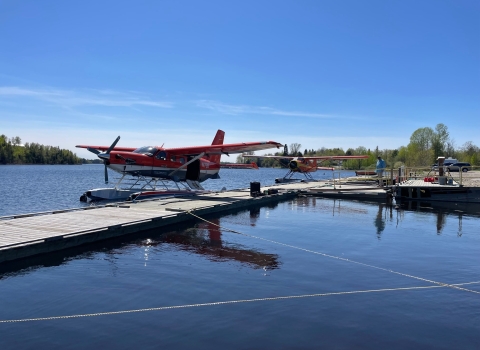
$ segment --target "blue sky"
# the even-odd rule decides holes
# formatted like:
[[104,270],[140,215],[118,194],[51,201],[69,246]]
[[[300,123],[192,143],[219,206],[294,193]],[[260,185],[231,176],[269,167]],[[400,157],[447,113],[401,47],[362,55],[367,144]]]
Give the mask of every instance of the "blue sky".
[[258,1],[40,1],[2,0],[0,7],[0,133],[21,137],[23,142],[35,142],[70,149],[82,157],[94,158],[88,151],[74,148],[76,144],[108,145],[120,134],[122,146],[161,145],[168,147],[209,144],[219,127],[226,132],[225,142],[274,140],[283,143],[302,143],[302,149],[363,147],[395,148],[408,144],[410,135],[418,128],[445,123],[457,147],[469,140],[480,147],[480,1]]

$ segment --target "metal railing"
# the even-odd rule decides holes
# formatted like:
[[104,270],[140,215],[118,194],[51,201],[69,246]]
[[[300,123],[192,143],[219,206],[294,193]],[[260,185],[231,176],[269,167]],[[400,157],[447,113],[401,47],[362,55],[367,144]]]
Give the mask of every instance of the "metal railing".
[[[356,175],[355,178],[351,177],[347,179],[343,178],[344,181],[348,181],[350,182],[354,179],[355,182],[365,182],[365,184],[373,182],[378,182],[379,178],[376,172],[376,168],[371,170],[355,170]],[[396,172],[391,169],[383,169],[383,173],[381,179],[383,181],[384,185],[388,185],[393,184],[393,180],[396,178]],[[376,174],[370,174],[374,172]],[[392,176],[393,173],[395,176]]]
[[[454,169],[444,166],[443,176],[445,177],[447,183],[453,183],[466,186],[480,187],[480,166],[467,166]],[[438,168],[422,167],[405,167],[394,171],[395,175],[395,179],[399,182],[406,180],[418,180],[426,178],[434,178],[434,180],[438,180],[439,172]],[[451,182],[447,180],[452,180]]]
[[[438,181],[439,173],[439,169],[432,169],[432,167],[402,167],[397,169],[385,169],[381,179],[385,185],[392,185],[407,180],[423,180],[426,178],[432,178],[436,182]],[[444,167],[444,175],[446,184],[451,184],[475,187],[480,187],[480,166],[468,166],[455,169]],[[366,183],[379,180],[378,175],[371,175],[359,175],[355,176],[355,181],[363,181]],[[341,187],[342,182],[353,180],[351,179],[341,178],[341,172],[334,172],[332,178],[334,185]],[[358,173],[364,172],[363,169],[355,172]],[[366,170],[366,172],[373,172],[374,169],[370,170]]]

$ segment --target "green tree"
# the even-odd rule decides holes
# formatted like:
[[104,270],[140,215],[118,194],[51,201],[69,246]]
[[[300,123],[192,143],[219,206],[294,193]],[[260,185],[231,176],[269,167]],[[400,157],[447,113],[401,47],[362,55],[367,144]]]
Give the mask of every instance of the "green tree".
[[440,156],[444,156],[445,154],[447,143],[449,139],[448,127],[441,123],[440,123],[435,127],[435,131],[434,134],[432,138],[432,144],[433,158],[436,159]]
[[425,128],[420,128],[414,131],[411,136],[410,139],[410,144],[414,144],[416,149],[419,151],[424,151],[430,149],[432,142],[434,134],[434,132],[431,128],[427,127],[423,127]]

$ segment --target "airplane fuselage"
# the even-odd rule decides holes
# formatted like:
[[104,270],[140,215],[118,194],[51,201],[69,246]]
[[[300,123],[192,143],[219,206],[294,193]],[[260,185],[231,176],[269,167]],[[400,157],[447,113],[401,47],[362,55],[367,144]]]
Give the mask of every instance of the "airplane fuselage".
[[296,158],[289,161],[288,166],[291,172],[297,172],[302,173],[313,172],[317,171],[317,164],[316,160],[306,160],[302,158]]
[[211,145],[170,148],[151,146],[146,146],[138,148],[122,147],[116,147],[120,136],[109,146],[87,145],[77,145],[78,148],[85,148],[102,159],[105,165],[105,182],[108,183],[108,174],[107,167],[124,175],[140,176],[148,178],[178,181],[185,181],[192,187],[197,188],[198,182],[213,178],[219,178],[218,173],[220,169],[220,160],[222,155],[258,151],[273,148],[278,148],[283,145],[274,141],[240,142],[242,143],[223,144],[225,131],[218,130]]
[[124,152],[120,152],[112,151],[107,166],[111,169],[122,174],[127,174],[135,176],[140,176],[165,179],[177,181],[184,181],[188,179],[201,182],[211,178],[218,178],[218,173],[220,169],[220,165],[205,158],[200,158],[192,161],[193,157],[181,156],[177,156],[170,154],[162,149],[152,149],[153,152],[142,153]]

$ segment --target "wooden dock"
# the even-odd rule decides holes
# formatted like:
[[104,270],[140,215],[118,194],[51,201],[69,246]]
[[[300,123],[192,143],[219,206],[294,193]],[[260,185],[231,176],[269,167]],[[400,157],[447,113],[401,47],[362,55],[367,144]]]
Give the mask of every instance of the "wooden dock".
[[347,183],[339,186],[333,186],[329,184],[308,189],[306,192],[307,195],[320,197],[342,199],[358,200],[387,203],[391,202],[393,196],[390,187],[385,187],[381,188],[372,184],[351,184]]
[[122,202],[98,206],[77,208],[65,210],[0,217],[0,263],[23,258],[39,254],[43,254],[119,236],[167,226],[195,219],[190,213],[197,215],[202,215],[225,212],[249,207],[266,205],[272,202],[285,200],[295,197],[298,193],[323,184],[317,182],[297,182],[286,184],[262,187],[262,192],[272,188],[279,191],[275,194],[252,197],[249,189],[209,193],[192,197],[159,199],[134,202]]

